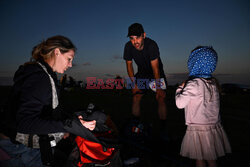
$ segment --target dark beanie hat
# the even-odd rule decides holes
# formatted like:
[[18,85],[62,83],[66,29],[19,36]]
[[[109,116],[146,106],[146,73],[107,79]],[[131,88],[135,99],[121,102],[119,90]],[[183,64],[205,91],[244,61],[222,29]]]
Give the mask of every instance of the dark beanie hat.
[[127,34],[128,38],[130,36],[141,36],[142,33],[144,33],[144,30],[142,25],[138,23],[133,23],[135,24],[130,25],[128,29],[128,36]]

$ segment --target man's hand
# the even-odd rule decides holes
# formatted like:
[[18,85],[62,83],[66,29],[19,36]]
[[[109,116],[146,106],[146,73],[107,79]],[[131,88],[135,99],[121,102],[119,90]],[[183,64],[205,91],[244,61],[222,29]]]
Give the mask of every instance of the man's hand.
[[132,88],[132,93],[133,95],[139,92],[139,93],[143,92],[139,89],[138,88],[136,83],[133,89]]
[[165,90],[161,89],[156,89],[156,99],[163,98],[167,97],[166,96],[166,94]]

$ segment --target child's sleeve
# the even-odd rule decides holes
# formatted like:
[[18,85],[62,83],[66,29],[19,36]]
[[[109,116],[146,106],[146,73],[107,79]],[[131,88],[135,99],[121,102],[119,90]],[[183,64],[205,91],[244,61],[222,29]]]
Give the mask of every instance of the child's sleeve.
[[184,89],[181,87],[179,87],[177,88],[175,97],[176,103],[177,108],[181,109],[186,107],[190,102],[190,100],[196,97],[198,93],[198,86],[197,81],[193,80],[188,82],[187,83]]

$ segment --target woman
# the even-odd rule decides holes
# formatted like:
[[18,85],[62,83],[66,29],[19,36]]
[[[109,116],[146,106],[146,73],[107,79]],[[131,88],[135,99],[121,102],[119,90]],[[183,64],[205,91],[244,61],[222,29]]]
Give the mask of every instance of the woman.
[[[76,48],[70,40],[63,36],[53,36],[37,45],[33,48],[31,61],[19,67],[14,76],[14,82],[13,89],[11,93],[11,111],[16,113],[17,132],[16,141],[23,144],[18,144],[21,150],[25,150],[19,161],[27,166],[42,166],[41,159],[42,159],[44,165],[50,166],[53,165],[52,148],[61,137],[68,131],[80,136],[84,133],[94,129],[97,121],[82,121],[81,116],[77,117],[68,117],[58,105],[58,95],[59,91],[56,73],[64,73],[68,68],[72,67],[72,63],[76,50]],[[13,157],[17,156],[17,150],[12,150],[4,147],[9,143],[0,144],[0,145],[9,155]],[[40,150],[42,155],[40,158]],[[28,156],[23,156],[27,153]]]

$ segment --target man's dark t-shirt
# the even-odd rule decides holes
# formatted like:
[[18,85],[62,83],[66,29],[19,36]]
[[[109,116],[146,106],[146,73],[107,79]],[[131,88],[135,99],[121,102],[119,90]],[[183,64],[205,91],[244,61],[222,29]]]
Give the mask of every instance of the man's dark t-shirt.
[[160,76],[161,78],[165,78],[164,69],[163,71],[163,66],[162,62],[160,58],[159,47],[158,49],[157,43],[149,38],[145,38],[144,41],[144,45],[143,50],[140,51],[135,48],[132,44],[131,41],[127,42],[124,49],[124,53],[123,58],[130,61],[134,60],[137,65],[137,72],[135,75],[136,79],[142,78],[143,79],[154,79],[154,76],[153,71],[151,65],[151,60],[154,60],[158,58],[159,62],[159,66]]

